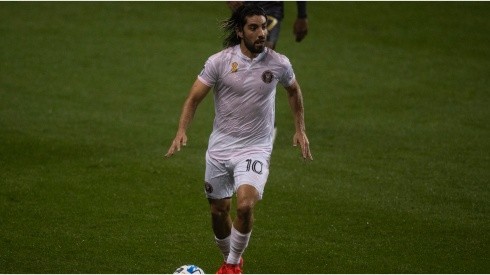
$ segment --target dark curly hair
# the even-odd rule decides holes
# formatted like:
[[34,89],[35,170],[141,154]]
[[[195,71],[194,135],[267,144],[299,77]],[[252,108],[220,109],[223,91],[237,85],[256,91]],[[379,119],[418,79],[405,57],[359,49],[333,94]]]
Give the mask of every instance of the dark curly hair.
[[237,9],[231,16],[230,18],[225,20],[221,22],[221,27],[224,32],[224,36],[223,47],[229,47],[234,46],[240,44],[241,38],[236,34],[236,30],[242,30],[246,23],[246,17],[251,16],[257,15],[267,17],[266,13],[264,9],[254,4],[244,4]]

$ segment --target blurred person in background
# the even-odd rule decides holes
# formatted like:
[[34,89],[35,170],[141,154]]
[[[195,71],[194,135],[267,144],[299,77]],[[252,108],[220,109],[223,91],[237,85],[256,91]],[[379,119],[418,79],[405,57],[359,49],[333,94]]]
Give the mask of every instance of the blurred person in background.
[[[267,26],[268,32],[266,46],[272,49],[275,49],[281,29],[281,25],[284,17],[284,1],[227,1],[228,7],[234,12],[239,6],[253,4],[265,9],[267,16]],[[293,32],[296,42],[300,42],[304,39],[308,32],[307,5],[307,1],[297,1],[297,17],[293,26]]]

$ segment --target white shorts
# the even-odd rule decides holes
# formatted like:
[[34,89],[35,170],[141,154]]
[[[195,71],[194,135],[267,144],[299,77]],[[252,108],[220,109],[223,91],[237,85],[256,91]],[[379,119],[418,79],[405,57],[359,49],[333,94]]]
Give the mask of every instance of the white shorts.
[[219,160],[213,159],[206,151],[205,193],[207,198],[216,199],[230,198],[242,184],[246,184],[254,186],[259,194],[259,199],[262,199],[264,189],[269,173],[270,154],[265,154],[255,153],[241,156],[228,160]]

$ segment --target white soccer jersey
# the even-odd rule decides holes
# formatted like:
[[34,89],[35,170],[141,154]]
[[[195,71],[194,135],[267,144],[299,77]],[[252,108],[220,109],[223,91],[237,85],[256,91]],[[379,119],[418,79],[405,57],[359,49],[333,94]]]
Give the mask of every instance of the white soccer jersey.
[[274,126],[276,85],[280,83],[285,87],[292,85],[295,79],[294,71],[287,57],[267,48],[255,58],[251,59],[242,54],[240,46],[236,45],[211,56],[207,61],[198,79],[206,85],[214,88],[215,115],[212,132],[209,139],[208,152],[213,158],[225,160],[247,153],[263,152],[270,155],[272,151],[272,135]]

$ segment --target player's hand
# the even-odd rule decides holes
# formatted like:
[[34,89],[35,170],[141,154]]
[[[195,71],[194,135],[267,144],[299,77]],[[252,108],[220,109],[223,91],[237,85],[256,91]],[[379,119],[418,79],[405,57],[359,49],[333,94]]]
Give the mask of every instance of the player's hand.
[[293,138],[293,146],[297,146],[299,143],[300,147],[302,156],[304,160],[313,160],[312,156],[310,151],[308,138],[304,132],[296,132]]
[[296,42],[298,42],[302,41],[307,34],[308,32],[308,22],[307,18],[297,18],[294,24],[293,28],[293,32],[295,36],[296,40]]
[[179,131],[173,141],[165,156],[166,157],[170,157],[176,152],[180,151],[180,150],[182,146],[186,146],[187,141],[187,137],[185,133],[186,132],[181,132]]

